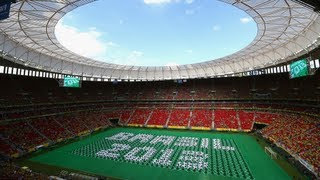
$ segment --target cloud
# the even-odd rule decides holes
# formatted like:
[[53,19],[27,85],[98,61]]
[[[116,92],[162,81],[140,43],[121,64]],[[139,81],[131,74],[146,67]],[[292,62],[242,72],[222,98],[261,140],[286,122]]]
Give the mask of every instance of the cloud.
[[107,42],[102,39],[102,33],[98,31],[97,27],[91,27],[86,31],[82,31],[75,27],[64,24],[63,21],[59,21],[56,27],[55,33],[59,42],[69,50],[80,55],[102,61],[110,63],[122,64],[133,65],[143,64],[144,63],[139,61],[143,58],[144,54],[143,52],[135,50],[130,50],[126,53],[121,49],[119,45],[111,41]]
[[115,43],[111,42],[108,42],[106,43],[108,47],[119,47],[119,45]]
[[129,58],[135,58],[143,56],[143,52],[139,51],[132,51],[130,55],[129,54]]
[[193,0],[185,0],[186,3],[189,4],[193,3],[195,1]]
[[91,58],[96,59],[100,59],[106,54],[109,47],[113,47],[117,46],[115,43],[111,42],[105,42],[101,39],[102,33],[97,30],[97,28],[93,27],[90,28],[86,31],[80,31],[79,29],[72,26],[66,25],[62,22],[64,21],[59,21],[59,22],[56,27],[55,33],[57,38],[61,44],[71,51],[80,55]]
[[212,31],[220,31],[221,30],[221,26],[217,25],[214,25],[212,29],[214,30]]
[[252,18],[246,17],[242,18],[240,18],[240,22],[244,24],[246,24],[252,21]]
[[192,15],[196,12],[193,10],[185,10],[185,14],[188,15]]

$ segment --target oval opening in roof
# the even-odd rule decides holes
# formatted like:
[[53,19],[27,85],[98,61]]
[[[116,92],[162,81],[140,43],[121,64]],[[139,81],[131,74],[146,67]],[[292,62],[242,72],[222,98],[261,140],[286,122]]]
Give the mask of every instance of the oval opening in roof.
[[104,62],[125,65],[148,66],[161,66],[180,65],[197,63],[212,60],[226,56],[242,49],[251,43],[256,36],[257,30],[256,23],[252,20],[250,16],[241,10],[229,4],[213,0],[107,0],[109,1],[100,0],[78,8],[64,16],[59,22],[56,27],[56,34],[57,38],[63,46],[72,51],[83,56]]

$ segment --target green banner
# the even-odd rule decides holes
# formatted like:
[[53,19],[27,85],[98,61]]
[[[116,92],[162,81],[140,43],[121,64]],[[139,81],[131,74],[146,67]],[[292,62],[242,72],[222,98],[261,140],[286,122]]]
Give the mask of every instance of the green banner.
[[302,60],[297,61],[290,64],[290,78],[294,78],[306,76],[309,74],[308,69],[307,61],[306,59],[302,59]]
[[69,77],[65,77],[64,79],[64,83],[63,87],[79,88],[80,88],[80,80],[79,78]]

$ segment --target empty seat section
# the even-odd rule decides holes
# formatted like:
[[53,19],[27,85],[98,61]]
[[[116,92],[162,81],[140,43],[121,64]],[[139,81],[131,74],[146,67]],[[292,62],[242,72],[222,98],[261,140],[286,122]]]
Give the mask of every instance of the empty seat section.
[[144,124],[149,116],[151,112],[151,110],[145,109],[136,109],[133,114],[131,118],[129,123],[127,124],[135,124],[144,125]]
[[239,115],[239,120],[241,125],[241,129],[244,130],[251,130],[254,122],[254,112],[249,112],[240,110],[238,111]]
[[190,117],[190,110],[180,109],[173,109],[171,113],[171,115],[168,126],[188,126],[188,122]]
[[212,110],[204,109],[196,109],[192,111],[192,113],[190,125],[192,127],[204,127],[211,128],[212,122],[212,118],[213,118],[212,114]]
[[166,109],[154,109],[152,114],[148,122],[148,125],[156,125],[163,126],[165,125],[167,120],[169,116],[169,111]]
[[236,117],[236,111],[234,110],[227,110],[217,109],[215,110],[214,111],[214,118],[215,128],[233,129],[238,129],[238,123]]

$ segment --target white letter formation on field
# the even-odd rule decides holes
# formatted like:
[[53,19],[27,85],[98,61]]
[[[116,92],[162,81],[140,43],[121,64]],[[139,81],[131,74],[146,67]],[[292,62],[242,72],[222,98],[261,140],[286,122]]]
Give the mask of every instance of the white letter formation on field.
[[208,168],[208,164],[207,160],[209,155],[202,152],[196,151],[188,151],[184,150],[180,156],[176,165],[176,167],[183,169],[190,170],[199,170],[206,169]]
[[122,132],[120,133],[119,133],[110,137],[106,137],[105,139],[110,140],[115,140],[120,141],[127,140],[131,137],[135,135],[132,133],[128,133]]
[[116,144],[112,144],[112,148],[107,150],[102,150],[96,153],[97,156],[103,157],[107,157],[115,159],[119,158],[120,154],[119,151],[129,150],[131,147],[129,145],[123,144],[118,144],[114,143]]
[[234,147],[226,146],[222,146],[221,144],[221,140],[219,139],[213,139],[213,146],[212,144],[214,150],[215,149],[220,149],[229,151],[230,150],[234,151],[236,149]]
[[[156,149],[152,147],[148,147],[144,146],[145,147],[136,147],[129,152],[124,156],[125,159],[129,161],[138,162],[148,161],[154,154],[156,151]],[[145,154],[138,156],[137,154],[141,153],[141,151]]]

